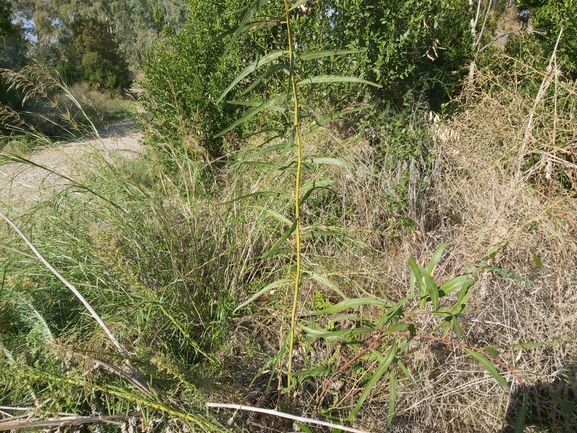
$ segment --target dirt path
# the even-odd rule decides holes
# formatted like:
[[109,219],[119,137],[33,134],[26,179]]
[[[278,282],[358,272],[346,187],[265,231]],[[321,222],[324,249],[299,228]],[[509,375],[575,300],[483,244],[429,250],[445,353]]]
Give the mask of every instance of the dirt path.
[[76,180],[81,174],[81,168],[88,158],[92,159],[95,153],[110,161],[120,158],[132,158],[139,155],[144,151],[140,142],[141,136],[132,122],[124,121],[111,126],[106,130],[100,132],[100,140],[89,137],[83,140],[62,144],[36,152],[26,157],[34,163],[18,162],[12,162],[0,166],[0,206],[27,206],[71,183],[56,172]]

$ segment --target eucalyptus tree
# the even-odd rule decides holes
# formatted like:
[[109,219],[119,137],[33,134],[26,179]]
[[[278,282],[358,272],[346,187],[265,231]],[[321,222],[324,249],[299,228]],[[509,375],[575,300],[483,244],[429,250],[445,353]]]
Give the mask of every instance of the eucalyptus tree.
[[120,51],[124,57],[133,68],[138,68],[142,51],[149,48],[161,36],[162,32],[178,31],[182,26],[186,16],[186,5],[178,0],[158,3],[151,0],[105,0],[99,1],[75,0],[52,0],[48,2],[41,0],[14,0],[14,10],[21,19],[34,22],[34,30],[39,46],[48,46],[70,40],[72,23],[80,21],[97,21],[103,23],[118,42]]

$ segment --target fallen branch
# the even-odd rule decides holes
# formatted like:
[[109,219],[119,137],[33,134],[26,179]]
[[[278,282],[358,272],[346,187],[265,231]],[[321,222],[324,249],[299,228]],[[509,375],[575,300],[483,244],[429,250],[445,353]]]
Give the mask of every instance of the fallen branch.
[[216,403],[206,403],[207,407],[225,408],[248,411],[262,413],[280,417],[289,419],[304,423],[319,425],[341,430],[356,433],[367,433],[361,430],[332,423],[308,418],[301,417],[274,410],[232,404]]
[[134,417],[140,417],[140,412],[131,412],[127,414],[100,416],[79,416],[81,415],[67,416],[58,418],[38,419],[33,418],[23,422],[20,416],[14,417],[17,419],[7,418],[9,419],[0,420],[0,431],[16,430],[43,427],[59,427],[97,423],[117,423],[120,421],[124,421]]

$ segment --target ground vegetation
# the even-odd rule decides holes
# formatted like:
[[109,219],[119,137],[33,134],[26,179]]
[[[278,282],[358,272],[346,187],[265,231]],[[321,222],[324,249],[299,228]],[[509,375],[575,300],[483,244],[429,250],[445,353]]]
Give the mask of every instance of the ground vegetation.
[[[492,2],[366,1],[188,1],[188,20],[181,32],[167,32],[145,59],[141,93],[144,153],[130,159],[93,150],[69,174],[45,167],[64,184],[23,207],[4,188],[0,195],[2,254],[0,258],[0,400],[2,429],[68,428],[95,431],[262,431],[559,432],[576,430],[577,226],[576,87],[571,64],[571,23],[558,15],[559,8],[570,11],[571,3],[547,2],[533,5]],[[28,96],[48,101],[65,97],[80,109],[79,97],[47,68],[5,72],[6,81]],[[11,138],[1,155],[3,164],[31,164]],[[78,109],[74,124],[99,132],[89,113]],[[20,113],[11,110],[11,125],[27,123]],[[517,16],[530,5],[533,16]],[[532,33],[538,23],[548,33]]]

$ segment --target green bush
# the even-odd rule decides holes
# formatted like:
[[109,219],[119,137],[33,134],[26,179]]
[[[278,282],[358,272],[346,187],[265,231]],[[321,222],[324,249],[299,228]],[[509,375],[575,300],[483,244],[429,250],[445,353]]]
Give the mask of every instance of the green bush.
[[[25,54],[27,49],[27,44],[23,37],[21,30],[11,22],[10,18],[12,14],[10,3],[0,0],[0,69],[4,68],[18,70],[24,66],[26,62]],[[0,80],[0,104],[8,105],[16,108],[20,108],[19,97],[18,93],[12,90],[8,90],[8,86]]]
[[[524,32],[511,39],[507,46],[507,52],[525,62],[531,63],[538,68],[545,68],[556,47],[556,62],[562,72],[570,79],[575,79],[577,73],[577,4],[570,0],[546,0],[540,1],[522,0],[518,2],[518,9],[530,11],[528,28],[534,30]],[[562,28],[562,34],[558,44],[556,43]]]
[[394,1],[370,0],[355,2],[337,0],[332,3],[335,11],[330,17],[332,30],[326,36],[334,41],[345,40],[351,46],[366,50],[358,57],[358,70],[363,78],[379,83],[384,87],[372,91],[373,100],[401,108],[408,93],[424,93],[429,104],[436,110],[449,99],[462,80],[465,72],[464,68],[472,58],[472,46],[470,32],[470,12],[466,2],[451,0],[436,1],[430,0],[409,1],[401,0]]
[[[293,25],[297,40],[296,54],[343,49],[356,50],[356,55],[325,57],[303,62],[298,73],[299,79],[323,75],[357,76],[381,84],[383,88],[369,90],[346,84],[326,84],[302,89],[310,103],[303,119],[319,118],[369,102],[377,105],[377,111],[387,106],[402,110],[406,100],[424,99],[426,104],[437,109],[455,92],[472,57],[468,5],[454,0],[407,2],[362,1],[353,3],[339,0],[308,2],[295,9]],[[246,25],[250,31],[239,34],[240,42],[227,51],[228,42],[246,9],[245,2],[238,0],[214,3],[203,0],[190,0],[189,5],[190,14],[184,30],[162,41],[145,61],[147,99],[146,108],[152,115],[159,139],[166,141],[169,137],[183,145],[192,139],[206,148],[213,159],[224,155],[225,138],[213,136],[242,116],[243,106],[233,105],[216,99],[240,72],[240,65],[247,65],[278,49],[287,34],[273,2],[257,2],[258,11]],[[274,95],[286,92],[286,61],[282,56],[261,69],[255,81],[241,80],[227,96],[227,100],[240,100],[258,104]],[[255,128],[278,127],[279,113],[275,111],[272,116],[261,117],[259,125],[252,123],[233,130],[227,141],[236,141],[238,134]],[[342,129],[348,133],[358,131],[353,121]]]
[[145,108],[153,118],[156,133],[161,140],[178,142],[186,148],[185,142],[192,141],[204,147],[211,158],[217,158],[223,155],[224,138],[214,139],[214,135],[235,120],[240,111],[238,107],[214,101],[239,69],[240,50],[236,49],[225,54],[226,41],[218,35],[228,30],[237,17],[232,13],[241,7],[241,1],[213,2],[201,0],[188,2],[190,12],[186,26],[180,33],[170,36],[158,43],[154,50],[145,57],[143,66],[146,76],[145,88],[148,94],[144,101]]

